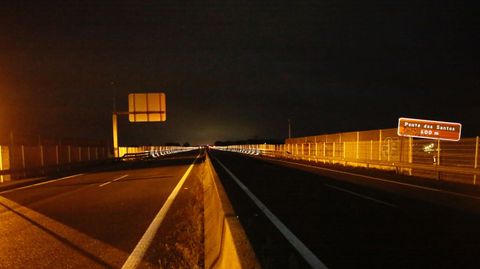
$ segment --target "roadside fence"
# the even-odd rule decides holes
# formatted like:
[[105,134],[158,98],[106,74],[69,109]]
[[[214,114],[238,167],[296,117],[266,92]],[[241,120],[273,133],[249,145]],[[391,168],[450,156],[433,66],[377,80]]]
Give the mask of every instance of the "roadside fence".
[[33,176],[46,175],[52,172],[57,172],[69,169],[89,163],[107,159],[111,156],[106,142],[98,140],[63,138],[54,138],[10,133],[9,137],[0,137],[0,183],[14,179],[29,177]]
[[282,158],[327,164],[338,164],[346,166],[372,168],[395,171],[396,173],[433,179],[477,185],[480,177],[479,137],[471,138],[464,138],[459,141],[445,141],[413,138],[398,136],[396,128],[388,129],[341,133],[303,137],[287,139],[283,145],[269,145],[265,144],[255,145],[241,145],[217,147],[224,150],[235,151],[250,154],[267,156],[275,158]]

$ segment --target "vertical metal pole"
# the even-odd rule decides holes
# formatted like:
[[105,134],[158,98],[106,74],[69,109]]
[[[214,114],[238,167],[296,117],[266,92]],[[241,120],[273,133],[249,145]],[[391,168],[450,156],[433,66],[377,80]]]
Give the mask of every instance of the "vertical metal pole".
[[112,117],[112,121],[113,139],[114,157],[117,158],[119,157],[118,138],[117,118],[117,113],[115,112],[113,112]]
[[81,147],[79,144],[78,148],[78,152],[79,162],[83,161],[82,160]]
[[304,143],[302,143],[301,146],[301,159],[306,159],[304,158],[305,154],[304,147]]
[[14,150],[14,135],[12,130],[10,133],[9,141],[10,139],[9,148],[9,159],[10,165],[9,165],[11,173],[11,178],[14,179],[15,177],[14,172],[13,172],[16,167],[15,167]]
[[318,162],[318,144],[316,140],[316,136],[315,138],[315,162]]
[[[441,148],[440,148],[441,146],[439,138],[437,141],[437,154],[436,158],[437,156],[436,165],[437,167],[440,166],[440,158],[441,154],[440,156]],[[440,172],[437,168],[437,180],[440,180]]]
[[[410,165],[413,161],[413,138],[411,137],[409,137],[409,143],[408,162]],[[409,170],[409,174],[411,177],[412,173],[412,168],[410,168]]]
[[336,156],[335,151],[335,140],[333,143],[332,157],[335,158],[335,154]]
[[90,146],[87,146],[87,160],[90,161],[91,157],[90,150]]
[[323,157],[325,161],[326,153],[326,142],[323,142]]
[[311,151],[311,143],[308,143],[308,153],[309,159],[310,161]]
[[378,151],[378,160],[381,161],[382,157],[381,159],[382,153],[382,130],[379,130],[379,136]]
[[359,159],[359,133],[357,130],[357,134],[356,149],[356,159]]
[[44,150],[43,146],[41,142],[41,138],[42,137],[38,136],[38,145],[39,149],[40,163],[41,169],[43,173],[44,175],[45,173],[45,169],[44,154]]
[[373,160],[373,140],[370,140],[370,160]]
[[25,156],[25,151],[23,143],[21,146],[21,150],[22,164],[23,174],[25,178],[26,176],[26,169],[25,171],[26,167]]
[[390,161],[390,155],[391,151],[390,153],[391,149],[391,139],[388,139],[388,146],[387,157],[387,161]]
[[55,146],[56,160],[56,165],[58,166],[60,164],[59,155],[59,145],[57,145]]
[[68,145],[68,163],[71,163],[72,162],[71,155],[71,145]]
[[437,165],[440,165],[440,158],[441,154],[440,156],[441,149],[441,145],[440,140],[437,140]]
[[343,144],[343,152],[342,150],[343,154],[343,159],[346,159],[346,142],[341,143]]
[[[475,152],[474,169],[477,169],[478,165],[479,148],[479,136],[477,136],[476,139]],[[474,179],[473,183],[475,186],[476,182],[477,176],[478,175],[474,174]]]

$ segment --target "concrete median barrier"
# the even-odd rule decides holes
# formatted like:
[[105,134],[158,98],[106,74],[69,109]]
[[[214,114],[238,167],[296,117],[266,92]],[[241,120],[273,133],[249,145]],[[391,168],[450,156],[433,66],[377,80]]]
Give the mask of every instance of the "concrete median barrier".
[[258,261],[247,237],[236,215],[212,165],[208,155],[204,167],[203,175],[204,183],[204,214],[205,224],[204,228],[205,234],[205,268],[260,268]]

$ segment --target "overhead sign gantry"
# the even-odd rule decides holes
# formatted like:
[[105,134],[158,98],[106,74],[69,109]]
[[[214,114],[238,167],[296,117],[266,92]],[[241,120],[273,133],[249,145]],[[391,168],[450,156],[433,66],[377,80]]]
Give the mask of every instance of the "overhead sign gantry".
[[112,113],[113,137],[114,156],[119,157],[118,137],[118,133],[117,120],[118,115],[128,115],[130,122],[161,122],[166,121],[166,100],[165,93],[158,92],[160,93],[130,93],[128,96],[128,101],[129,105],[128,112],[121,112],[115,111]]

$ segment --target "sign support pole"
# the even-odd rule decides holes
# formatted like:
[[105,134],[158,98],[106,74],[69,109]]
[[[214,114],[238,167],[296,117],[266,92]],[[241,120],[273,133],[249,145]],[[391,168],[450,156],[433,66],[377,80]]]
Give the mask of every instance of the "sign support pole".
[[114,157],[117,158],[119,157],[118,137],[117,118],[117,114],[118,113],[114,112],[112,114],[112,121],[113,139],[113,143]]

